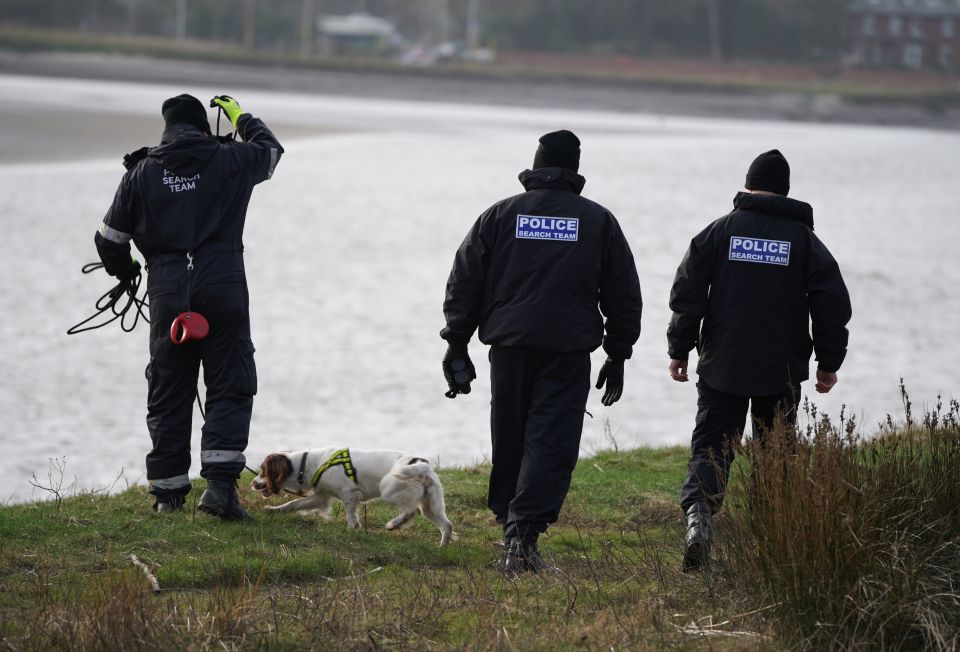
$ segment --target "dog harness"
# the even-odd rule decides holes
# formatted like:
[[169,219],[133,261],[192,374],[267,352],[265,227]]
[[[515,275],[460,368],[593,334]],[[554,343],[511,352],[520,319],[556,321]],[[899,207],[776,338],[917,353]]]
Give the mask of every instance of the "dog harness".
[[[357,474],[349,453],[349,449],[342,449],[337,451],[323,464],[317,469],[312,478],[311,485],[315,487],[318,483],[323,473],[329,469],[336,466],[343,466],[345,474],[358,485]],[[308,453],[304,451],[300,464],[298,475],[298,486],[303,484],[306,461]]]

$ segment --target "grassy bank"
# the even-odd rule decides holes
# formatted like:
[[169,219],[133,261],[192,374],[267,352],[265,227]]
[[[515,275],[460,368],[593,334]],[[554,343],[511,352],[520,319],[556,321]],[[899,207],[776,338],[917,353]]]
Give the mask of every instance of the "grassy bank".
[[[192,503],[183,514],[164,518],[151,513],[145,487],[136,487],[113,497],[85,495],[55,501],[5,507],[0,510],[0,638],[13,649],[49,649],[55,647],[146,649],[202,647],[365,649],[373,647],[426,648],[517,646],[523,649],[648,642],[655,646],[683,636],[654,625],[665,612],[645,551],[652,545],[665,549],[664,566],[677,567],[679,544],[674,493],[687,461],[684,449],[666,449],[604,454],[581,462],[561,526],[553,529],[544,547],[569,578],[531,578],[515,583],[500,578],[492,568],[500,536],[485,506],[487,468],[442,470],[449,515],[461,537],[454,545],[440,549],[437,529],[420,517],[412,529],[391,535],[380,528],[393,515],[378,502],[367,507],[364,530],[349,532],[339,511],[330,523],[314,517],[266,513],[255,494],[241,491],[256,520],[247,524],[223,523],[194,511]],[[129,560],[134,553],[154,571],[162,591],[152,594],[145,576]]]
[[295,53],[246,49],[234,44],[193,40],[179,41],[163,37],[30,28],[0,25],[0,48],[20,52],[52,51],[119,54],[251,66],[332,71],[382,73],[420,77],[543,82],[597,83],[681,91],[685,90],[736,93],[794,93],[811,97],[824,95],[859,103],[905,103],[939,109],[960,102],[960,87],[955,76],[934,73],[914,74],[901,71],[864,71],[854,74],[821,74],[802,66],[715,64],[706,61],[638,60],[617,60],[600,66],[594,61],[579,61],[576,57],[560,58],[516,53],[495,64],[450,63],[427,67],[407,66],[382,58],[304,57]]
[[[377,502],[366,509],[363,529],[349,532],[339,511],[332,520],[265,512],[254,493],[240,491],[255,518],[251,523],[223,523],[194,511],[198,485],[184,514],[153,515],[143,486],[110,497],[91,495],[0,508],[0,641],[11,650],[88,649],[501,649],[505,650],[658,649],[675,646],[691,649],[956,649],[960,633],[960,408],[956,402],[900,427],[891,423],[871,442],[859,441],[849,420],[834,424],[807,408],[808,425],[799,443],[742,448],[725,509],[718,517],[715,561],[709,573],[685,575],[679,571],[683,527],[675,497],[687,467],[685,448],[605,452],[580,462],[561,520],[541,542],[544,553],[564,574],[506,580],[493,570],[500,535],[484,505],[488,468],[443,469],[448,511],[461,539],[447,548],[438,548],[439,532],[421,517],[410,531],[388,534],[381,526],[393,515]],[[160,591],[153,592],[145,574],[131,563],[133,554],[157,577]],[[749,461],[764,474],[756,486],[748,480]]]

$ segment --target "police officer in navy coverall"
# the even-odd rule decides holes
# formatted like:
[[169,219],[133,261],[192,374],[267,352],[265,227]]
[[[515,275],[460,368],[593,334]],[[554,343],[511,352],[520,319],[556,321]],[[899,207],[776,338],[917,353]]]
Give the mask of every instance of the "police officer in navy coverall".
[[747,172],[745,189],[734,198],[734,211],[717,220],[694,237],[676,275],[669,302],[673,313],[668,332],[671,377],[678,382],[687,382],[688,352],[698,348],[698,407],[688,474],[680,496],[688,527],[683,564],[685,570],[701,569],[708,564],[711,539],[711,515],[721,506],[733,456],[731,443],[742,435],[749,402],[755,438],[772,429],[779,415],[788,427],[794,427],[800,383],[808,378],[811,351],[817,352],[817,392],[830,392],[846,353],[851,306],[849,296],[836,261],[814,232],[811,205],[788,198],[790,166],[778,150],[758,155]]
[[[107,272],[123,280],[138,274],[139,264],[131,258],[129,242],[133,241],[146,259],[151,323],[147,422],[153,445],[146,459],[147,476],[157,512],[179,511],[190,488],[189,478],[191,422],[199,371],[202,363],[206,390],[206,415],[201,438],[201,475],[209,482],[197,505],[200,510],[229,520],[247,517],[237,497],[235,483],[243,469],[253,401],[257,388],[244,266],[242,237],[247,207],[254,185],[270,178],[284,149],[262,121],[244,112],[233,98],[221,95],[210,102],[224,109],[244,143],[213,138],[204,106],[193,96],[181,95],[164,101],[161,111],[166,124],[159,146],[143,149],[125,158],[127,172],[94,240]],[[205,339],[174,345],[170,333],[172,321],[186,310],[198,311],[209,321],[210,331]]]
[[442,367],[449,386],[448,397],[469,393],[475,374],[466,346],[477,327],[481,342],[490,345],[491,391],[492,470],[489,482],[488,505],[504,528],[505,546],[498,568],[508,574],[552,569],[539,554],[536,538],[558,519],[577,459],[589,386],[590,353],[602,344],[608,357],[599,374],[597,388],[607,385],[602,404],[611,406],[622,394],[624,363],[639,335],[642,303],[639,281],[631,251],[616,219],[607,209],[579,195],[586,180],[578,174],[581,142],[567,130],[542,136],[532,168],[518,175],[526,192],[497,202],[479,217],[457,252],[447,284],[444,312],[447,323],[440,336],[449,343]]

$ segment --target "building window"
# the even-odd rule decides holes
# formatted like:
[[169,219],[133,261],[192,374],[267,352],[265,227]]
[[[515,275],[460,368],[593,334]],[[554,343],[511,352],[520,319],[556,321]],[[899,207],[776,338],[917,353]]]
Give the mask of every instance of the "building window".
[[914,18],[909,21],[909,32],[910,36],[917,38],[922,38],[924,35],[924,27],[922,19]]
[[862,26],[862,34],[870,36],[875,35],[876,31],[876,23],[875,16],[871,14],[868,14],[863,17],[861,28]]
[[888,20],[888,30],[891,35],[900,35],[902,31],[902,19],[897,16],[891,16]]
[[939,48],[938,56],[940,68],[951,69],[953,68],[954,55],[952,46],[948,44],[941,44]]
[[904,45],[903,54],[903,67],[911,69],[918,69],[922,67],[923,63],[923,49],[920,44],[912,43]]
[[941,27],[941,31],[943,36],[947,38],[952,38],[955,34],[955,22],[953,18],[947,17],[942,20]]

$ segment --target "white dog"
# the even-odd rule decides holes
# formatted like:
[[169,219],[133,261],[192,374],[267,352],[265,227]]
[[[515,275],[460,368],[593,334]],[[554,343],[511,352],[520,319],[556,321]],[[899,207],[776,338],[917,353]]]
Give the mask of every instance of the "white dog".
[[370,451],[331,447],[306,451],[271,453],[261,463],[259,474],[252,480],[251,487],[265,498],[285,491],[302,497],[283,504],[265,508],[272,511],[314,511],[326,515],[334,498],[339,499],[345,507],[348,527],[359,528],[358,508],[361,503],[379,498],[398,509],[400,514],[386,524],[386,530],[401,529],[410,525],[418,510],[441,530],[441,546],[457,538],[445,513],[444,494],[440,480],[427,460],[397,451]]

